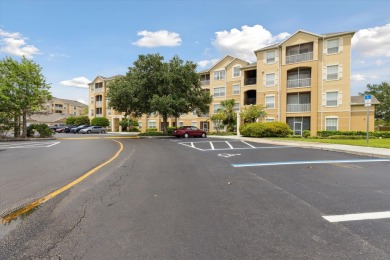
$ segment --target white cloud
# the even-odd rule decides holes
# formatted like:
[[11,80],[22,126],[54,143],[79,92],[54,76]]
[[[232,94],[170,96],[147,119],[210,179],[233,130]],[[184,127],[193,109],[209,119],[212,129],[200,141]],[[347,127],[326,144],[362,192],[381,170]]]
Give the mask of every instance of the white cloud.
[[77,101],[79,102],[87,105],[86,101],[83,99],[78,99]]
[[360,74],[356,74],[351,76],[351,80],[356,81],[362,81],[366,80],[365,76]]
[[197,62],[198,66],[201,68],[203,68],[211,66],[215,64],[220,60],[218,59],[213,59],[209,60],[204,60]]
[[274,44],[283,40],[290,36],[290,33],[284,32],[274,36],[267,30],[263,26],[259,25],[254,25],[253,27],[245,25],[241,27],[241,30],[234,28],[229,31],[221,31],[215,33],[216,36],[213,45],[223,54],[227,54],[246,60],[250,61],[254,61],[255,59],[254,51],[261,48]]
[[152,32],[145,30],[137,33],[138,36],[142,36],[142,38],[132,43],[132,44],[137,46],[150,48],[163,46],[166,47],[172,47],[180,45],[182,41],[179,34],[174,32],[170,32],[165,30],[155,31],[157,32]]
[[53,53],[49,54],[48,60],[50,61],[54,60],[58,58],[69,58],[69,56],[65,54],[59,53]]
[[354,50],[363,55],[368,57],[379,56],[383,56],[390,57],[390,23],[383,26],[381,26],[359,30],[359,31],[355,33],[354,37],[352,39],[352,46]]
[[88,83],[92,82],[91,81],[85,77],[77,77],[70,80],[61,81],[60,84],[64,86],[76,87],[81,88],[88,88]]
[[24,37],[19,33],[18,32],[14,33],[7,32],[1,29],[0,30],[0,44],[2,47],[0,48],[0,52],[1,52],[12,55],[19,56],[24,56],[29,59],[32,59],[36,54],[40,54],[39,49],[32,45],[28,45],[25,41],[29,39],[25,37]]
[[384,64],[384,62],[380,59],[378,60],[376,60],[375,63],[376,65],[380,66]]

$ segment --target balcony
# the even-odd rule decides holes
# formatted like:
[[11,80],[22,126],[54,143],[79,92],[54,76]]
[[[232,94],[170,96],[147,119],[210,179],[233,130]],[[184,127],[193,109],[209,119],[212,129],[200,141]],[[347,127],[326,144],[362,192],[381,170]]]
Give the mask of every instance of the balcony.
[[102,93],[103,92],[103,88],[102,87],[100,88],[95,88],[95,92]]
[[287,104],[287,113],[293,113],[310,112],[311,110],[311,103],[306,103],[304,104]]
[[256,84],[257,81],[257,77],[252,77],[254,78],[245,78],[244,83],[244,85],[252,85]]
[[310,53],[306,53],[294,55],[286,56],[286,64],[296,63],[300,62],[309,61],[313,60],[313,52],[308,52]]
[[104,115],[100,114],[96,114],[96,117],[102,117]]
[[102,101],[96,101],[96,107],[102,107]]
[[305,79],[301,79],[287,80],[287,88],[293,88],[306,87],[310,87],[311,85],[311,78],[303,78]]
[[202,86],[205,86],[210,85],[210,80],[202,80],[200,81]]

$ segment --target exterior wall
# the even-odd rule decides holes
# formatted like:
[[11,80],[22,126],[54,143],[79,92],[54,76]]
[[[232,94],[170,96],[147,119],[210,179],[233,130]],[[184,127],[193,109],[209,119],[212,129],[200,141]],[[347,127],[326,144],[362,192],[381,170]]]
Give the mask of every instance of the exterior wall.
[[[355,105],[351,106],[351,131],[366,131],[367,125],[367,121],[366,123],[367,117],[367,109],[368,108],[363,105]],[[369,109],[369,131],[374,131],[375,129],[375,124],[374,120],[375,112],[375,107],[373,104]]]
[[44,106],[44,110],[40,112],[46,113],[50,113],[65,114],[69,115],[78,116],[82,115],[84,113],[84,109],[88,106],[72,100],[67,100],[63,99],[53,98],[53,99],[47,102]]

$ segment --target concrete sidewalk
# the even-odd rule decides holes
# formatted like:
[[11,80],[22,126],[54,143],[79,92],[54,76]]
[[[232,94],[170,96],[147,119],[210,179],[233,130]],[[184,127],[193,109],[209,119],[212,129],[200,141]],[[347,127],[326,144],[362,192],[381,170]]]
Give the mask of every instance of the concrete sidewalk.
[[347,153],[366,156],[384,158],[390,158],[390,149],[386,148],[378,148],[362,146],[343,145],[337,144],[318,143],[312,142],[295,141],[287,140],[286,141],[282,140],[273,140],[265,138],[254,138],[238,136],[208,136],[210,137],[223,138],[241,140],[254,142],[259,143],[264,143],[278,145],[291,146],[305,148],[314,149],[318,149],[330,151],[342,152]]

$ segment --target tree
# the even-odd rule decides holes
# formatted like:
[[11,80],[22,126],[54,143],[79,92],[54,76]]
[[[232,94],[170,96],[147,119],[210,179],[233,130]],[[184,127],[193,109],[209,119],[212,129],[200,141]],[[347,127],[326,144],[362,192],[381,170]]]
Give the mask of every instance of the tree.
[[109,84],[108,98],[110,106],[117,110],[137,117],[143,114],[148,114],[156,112],[163,118],[163,132],[167,134],[167,123],[168,117],[178,117],[182,114],[188,113],[196,110],[204,113],[208,111],[212,98],[208,92],[202,90],[200,83],[199,77],[196,71],[196,64],[189,61],[183,62],[178,56],[174,56],[169,62],[164,62],[164,58],[158,54],[150,54],[146,55],[139,55],[138,60],[134,62],[134,66],[130,67],[126,76],[115,80]]
[[96,117],[91,120],[91,125],[98,126],[106,127],[109,126],[109,120],[107,118],[103,117]]
[[388,124],[390,121],[390,86],[387,82],[383,82],[379,85],[375,84],[371,85],[372,84],[367,84],[367,88],[369,89],[362,93],[358,93],[361,95],[365,95],[369,94],[375,96],[381,104],[376,105],[375,116],[376,119],[383,120],[387,122]]
[[229,99],[227,100],[221,101],[221,107],[223,115],[224,115],[223,124],[227,126],[228,131],[233,132],[235,129],[236,122],[237,116],[235,111],[234,110],[235,100],[233,99]]
[[221,126],[225,125],[223,123],[224,118],[225,120],[225,116],[221,109],[218,109],[217,113],[213,114],[210,119],[214,122],[213,123],[216,127],[218,133],[219,133]]
[[259,105],[248,105],[250,106],[245,106],[240,112],[240,116],[244,123],[250,123],[257,122],[255,121],[259,118],[262,118],[266,116],[266,112],[264,111],[264,107],[263,107]]
[[0,111],[8,111],[10,115],[14,117],[14,133],[15,137],[20,136],[20,125],[23,128],[22,137],[27,137],[27,115],[42,109],[42,106],[46,101],[51,99],[51,95],[49,91],[50,85],[46,84],[46,80],[41,72],[41,67],[33,62],[23,57],[20,62],[16,61],[9,57],[7,57],[0,61]]
[[66,124],[71,125],[75,125],[75,122],[77,117],[71,116],[66,119]]
[[76,125],[88,125],[90,124],[90,120],[88,116],[78,116],[80,117],[76,117],[75,122]]

